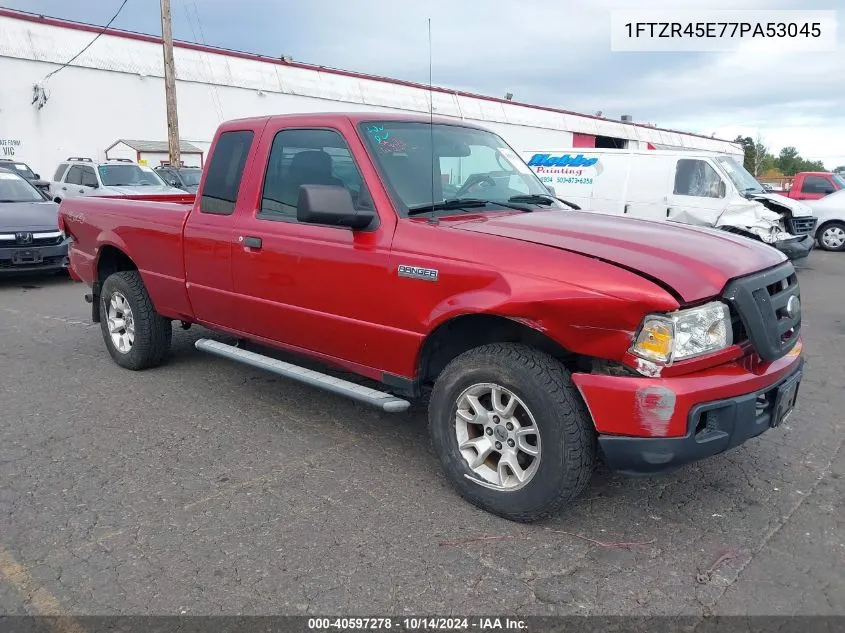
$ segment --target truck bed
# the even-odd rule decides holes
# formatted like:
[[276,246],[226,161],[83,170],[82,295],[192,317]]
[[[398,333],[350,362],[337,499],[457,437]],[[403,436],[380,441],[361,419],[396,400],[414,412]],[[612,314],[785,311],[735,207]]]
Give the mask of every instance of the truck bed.
[[90,283],[97,279],[96,263],[98,251],[103,244],[110,244],[132,254],[134,261],[150,293],[156,295],[163,313],[177,315],[190,315],[191,311],[184,285],[184,267],[182,238],[183,226],[195,200],[192,193],[182,196],[146,195],[111,197],[79,197],[62,200],[59,212],[64,229],[74,238],[69,253],[71,267],[82,281]]

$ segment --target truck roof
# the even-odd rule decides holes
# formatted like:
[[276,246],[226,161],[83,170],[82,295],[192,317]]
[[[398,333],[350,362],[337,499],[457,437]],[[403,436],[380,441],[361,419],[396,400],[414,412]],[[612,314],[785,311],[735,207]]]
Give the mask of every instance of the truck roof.
[[220,125],[227,127],[245,123],[254,124],[269,121],[285,121],[292,122],[298,120],[333,122],[343,119],[355,124],[365,121],[404,121],[424,123],[432,122],[436,124],[459,126],[490,131],[488,128],[464,121],[455,120],[454,118],[400,113],[393,113],[377,111],[360,111],[354,112],[295,113],[291,114],[267,115],[226,120]]

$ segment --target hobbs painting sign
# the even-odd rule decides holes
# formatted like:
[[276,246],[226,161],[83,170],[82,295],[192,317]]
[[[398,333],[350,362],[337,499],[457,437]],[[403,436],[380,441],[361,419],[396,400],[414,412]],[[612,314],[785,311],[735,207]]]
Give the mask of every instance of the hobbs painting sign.
[[1,149],[0,155],[5,156],[14,156],[17,148],[18,150],[22,142],[18,139],[0,138],[0,151]]

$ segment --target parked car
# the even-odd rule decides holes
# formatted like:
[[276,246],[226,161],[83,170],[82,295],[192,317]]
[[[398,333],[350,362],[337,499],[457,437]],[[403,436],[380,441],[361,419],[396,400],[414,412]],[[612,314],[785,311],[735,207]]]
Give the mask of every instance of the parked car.
[[845,188],[845,176],[836,173],[820,172],[800,172],[793,177],[791,183],[781,195],[798,200],[817,200]]
[[845,252],[845,188],[828,195],[821,199],[808,202],[813,209],[814,213],[818,219],[819,224],[816,237],[820,248],[831,251]]
[[773,246],[794,260],[806,257],[813,249],[815,223],[810,206],[769,192],[732,156],[681,150],[552,149],[527,151],[522,154],[530,168],[559,195],[589,211],[712,227],[746,236]]
[[173,187],[181,189],[190,193],[196,193],[202,172],[201,168],[195,167],[182,167],[160,166],[153,169],[163,179],[165,183]]
[[30,182],[32,185],[48,194],[49,194],[49,181],[42,180],[40,174],[36,173],[24,162],[11,159],[0,159],[0,168],[4,168],[15,172]]
[[68,240],[58,228],[58,205],[52,201],[29,181],[14,171],[0,167],[0,275],[41,272],[61,272],[66,270],[68,265]]
[[[791,412],[802,375],[800,289],[792,262],[765,244],[719,230],[576,211],[557,201],[512,149],[496,134],[462,121],[383,113],[261,116],[227,122],[218,127],[197,195],[184,202],[96,198],[64,200],[60,212],[61,227],[72,237],[71,267],[92,288],[87,297],[111,358],[122,368],[140,370],[162,364],[169,354],[174,319],[186,327],[196,323],[242,339],[302,354],[381,383],[378,390],[209,338],[196,340],[196,348],[394,412],[407,410],[410,399],[429,393],[429,429],[434,448],[452,485],[472,503],[513,520],[530,521],[556,513],[586,488],[600,449],[612,470],[652,474],[728,450],[782,423]],[[436,174],[459,173],[448,183],[459,188],[445,200]]]
[[84,157],[72,157],[59,165],[50,184],[50,195],[54,201],[59,202],[67,198],[82,196],[149,195],[184,195],[184,192],[168,185],[150,168],[136,163],[128,159],[114,159],[100,163]]

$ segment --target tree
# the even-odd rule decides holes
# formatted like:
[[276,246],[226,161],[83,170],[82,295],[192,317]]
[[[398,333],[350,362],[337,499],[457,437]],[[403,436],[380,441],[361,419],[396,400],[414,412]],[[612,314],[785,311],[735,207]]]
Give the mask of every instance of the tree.
[[776,162],[777,167],[787,176],[794,176],[800,169],[799,161],[801,160],[797,149],[793,146],[787,146],[781,150]]
[[834,170],[834,172],[839,174],[844,173],[845,173],[845,165],[840,165],[842,166],[837,166]]

